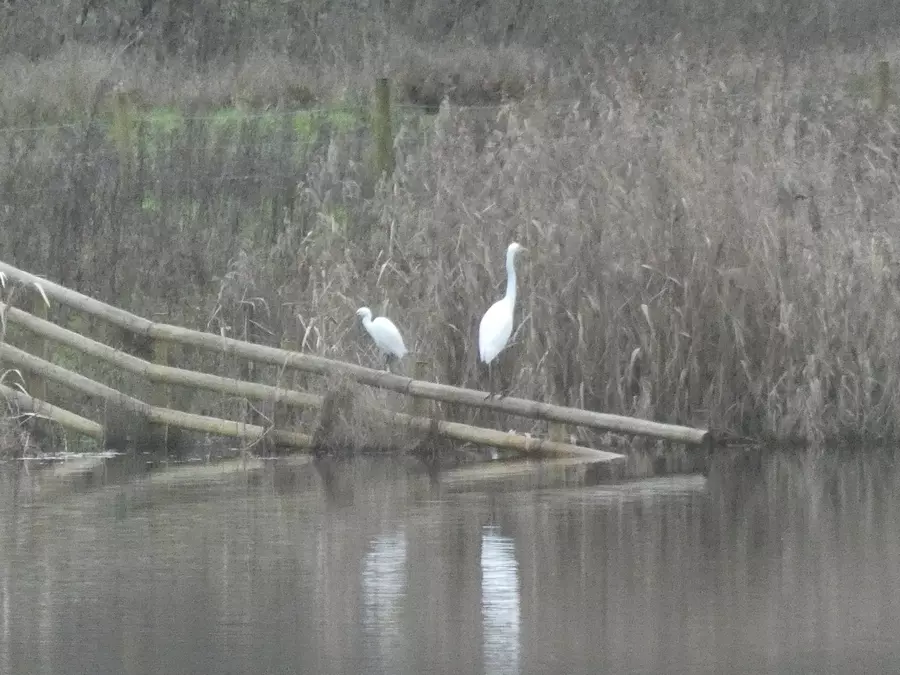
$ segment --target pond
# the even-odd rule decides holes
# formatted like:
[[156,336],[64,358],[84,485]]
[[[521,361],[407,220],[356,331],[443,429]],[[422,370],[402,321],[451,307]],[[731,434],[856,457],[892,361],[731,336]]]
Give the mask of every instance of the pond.
[[900,475],[889,452],[780,453],[753,451],[719,453],[702,472],[597,482],[571,462],[520,462],[462,467],[434,475],[412,460],[360,459],[316,462],[302,458],[180,465],[149,471],[124,458],[62,463],[47,469],[9,465],[0,475],[0,673],[222,674],[239,673],[900,673]]

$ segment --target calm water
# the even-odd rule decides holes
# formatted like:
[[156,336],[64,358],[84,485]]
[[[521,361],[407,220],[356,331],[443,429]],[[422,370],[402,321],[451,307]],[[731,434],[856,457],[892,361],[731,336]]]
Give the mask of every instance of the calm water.
[[228,674],[257,673],[900,673],[900,473],[886,455],[750,454],[717,457],[707,476],[686,474],[587,486],[576,466],[518,465],[517,475],[480,482],[471,467],[431,479],[415,464],[363,461],[318,467],[298,460],[250,465],[186,466],[130,477],[117,459],[92,469],[5,471],[0,482],[0,673]]

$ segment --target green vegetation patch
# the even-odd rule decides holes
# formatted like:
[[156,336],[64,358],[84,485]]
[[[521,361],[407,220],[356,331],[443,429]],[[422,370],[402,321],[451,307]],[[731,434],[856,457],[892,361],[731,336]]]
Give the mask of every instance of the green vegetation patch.
[[154,109],[144,116],[143,119],[149,126],[152,131],[164,133],[171,133],[178,130],[184,126],[184,118],[180,111],[173,107],[159,107]]

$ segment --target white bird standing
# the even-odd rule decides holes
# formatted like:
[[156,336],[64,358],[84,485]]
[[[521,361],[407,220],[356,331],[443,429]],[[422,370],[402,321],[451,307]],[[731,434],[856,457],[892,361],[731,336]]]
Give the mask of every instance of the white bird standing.
[[481,361],[488,365],[491,391],[487,398],[491,398],[494,394],[494,381],[492,363],[505,348],[512,333],[516,291],[515,255],[526,249],[514,241],[508,246],[506,256],[507,281],[506,294],[489,308],[482,318],[479,327],[479,354]]
[[363,326],[380,350],[386,354],[386,366],[388,371],[391,358],[402,359],[407,352],[403,339],[396,325],[389,319],[385,317],[378,317],[373,320],[371,310],[367,307],[361,307],[356,311],[357,316],[361,317]]

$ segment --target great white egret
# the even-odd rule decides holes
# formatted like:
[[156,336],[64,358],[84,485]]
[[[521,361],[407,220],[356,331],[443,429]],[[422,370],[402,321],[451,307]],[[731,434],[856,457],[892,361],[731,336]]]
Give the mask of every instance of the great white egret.
[[356,312],[357,316],[361,317],[363,326],[378,347],[386,356],[386,364],[388,371],[391,358],[401,359],[407,352],[403,339],[396,325],[389,319],[385,317],[378,317],[373,320],[371,310],[367,307],[361,307]]
[[479,354],[481,361],[488,365],[491,390],[487,398],[491,398],[494,394],[494,384],[492,363],[505,348],[512,333],[516,290],[515,256],[526,249],[515,241],[508,246],[506,256],[507,281],[506,294],[489,308],[482,318],[479,327]]

